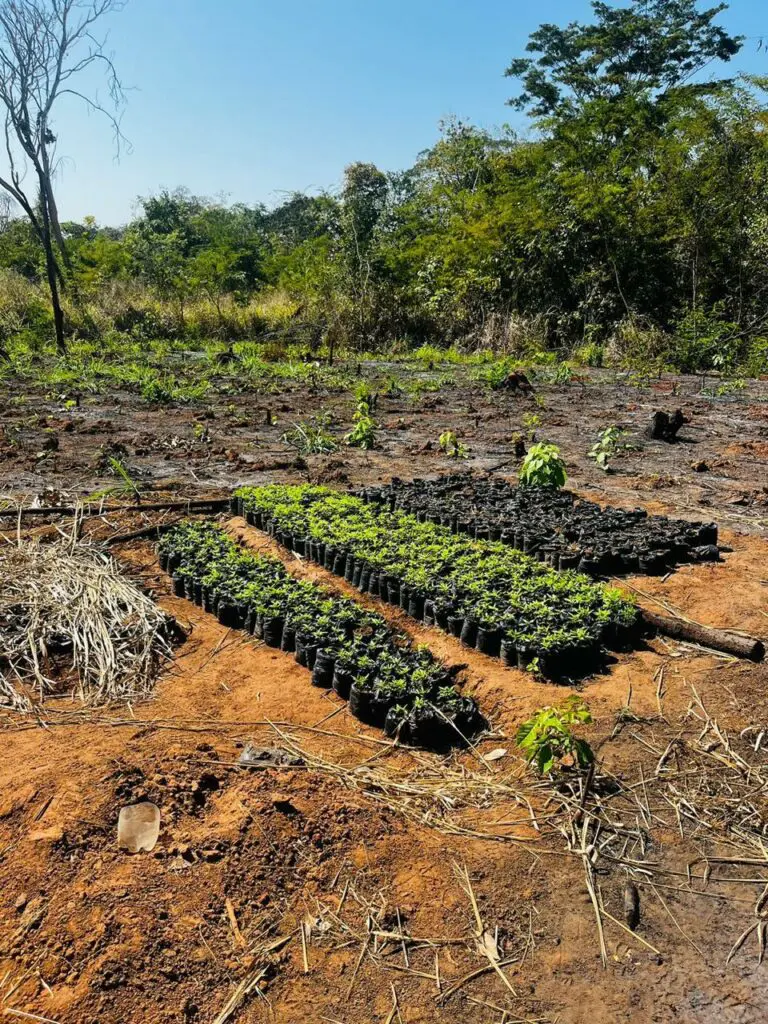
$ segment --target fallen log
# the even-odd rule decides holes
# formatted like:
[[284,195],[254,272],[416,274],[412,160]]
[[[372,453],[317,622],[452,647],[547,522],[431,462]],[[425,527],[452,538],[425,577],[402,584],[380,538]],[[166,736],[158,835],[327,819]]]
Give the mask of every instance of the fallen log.
[[765,645],[759,640],[724,630],[709,627],[674,617],[664,616],[642,609],[642,619],[654,631],[673,638],[691,642],[742,658],[756,662],[762,661],[765,655]]

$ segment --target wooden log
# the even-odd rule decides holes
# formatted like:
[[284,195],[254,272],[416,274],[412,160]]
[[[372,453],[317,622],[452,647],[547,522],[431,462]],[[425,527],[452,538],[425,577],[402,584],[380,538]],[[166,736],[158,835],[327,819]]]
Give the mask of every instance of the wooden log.
[[682,619],[659,615],[644,609],[642,609],[642,618],[647,625],[657,632],[673,638],[691,642],[742,658],[756,662],[762,661],[765,655],[765,647],[761,641],[751,637],[747,637],[727,631],[689,622]]

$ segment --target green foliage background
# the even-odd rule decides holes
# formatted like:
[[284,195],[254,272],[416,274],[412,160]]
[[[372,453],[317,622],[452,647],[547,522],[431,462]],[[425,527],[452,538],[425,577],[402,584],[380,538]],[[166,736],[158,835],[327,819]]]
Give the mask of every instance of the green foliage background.
[[[275,209],[209,201],[179,190],[142,199],[138,218],[123,228],[102,227],[89,220],[63,225],[71,269],[66,296],[68,332],[73,339],[124,338],[131,342],[188,339],[255,340],[317,352],[454,345],[517,355],[554,349],[571,351],[585,363],[665,366],[682,371],[768,372],[768,111],[763,97],[768,79],[716,77],[743,44],[716,25],[723,5],[702,11],[694,0],[635,0],[622,7],[596,1],[591,25],[542,26],[506,72],[522,86],[513,104],[531,114],[531,133],[491,132],[454,119],[444,123],[439,141],[405,171],[386,174],[368,162],[347,166],[339,192],[291,196]],[[43,257],[25,221],[10,219],[0,231],[0,345],[47,345],[52,323],[43,287]]]

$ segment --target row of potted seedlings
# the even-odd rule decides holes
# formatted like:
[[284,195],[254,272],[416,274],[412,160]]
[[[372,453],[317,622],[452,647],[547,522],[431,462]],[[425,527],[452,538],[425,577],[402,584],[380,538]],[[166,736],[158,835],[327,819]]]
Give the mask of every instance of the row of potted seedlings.
[[485,726],[474,699],[460,694],[455,685],[455,671],[434,658],[428,649],[411,645],[404,636],[393,631],[381,617],[310,582],[295,579],[278,560],[256,554],[237,544],[222,528],[213,523],[187,521],[166,532],[157,545],[161,568],[171,574],[176,595],[188,598],[215,615],[224,626],[246,630],[272,647],[292,653],[298,663],[311,671],[312,685],[331,689],[348,702],[352,715],[408,743],[438,749],[462,743]]
[[713,523],[693,522],[649,514],[643,509],[620,509],[580,499],[570,491],[544,487],[517,487],[500,478],[475,476],[471,473],[454,473],[434,479],[394,480],[386,486],[363,488],[356,495],[391,511],[400,510],[475,538],[497,540],[532,555],[557,569],[575,569],[595,577],[627,573],[658,574],[681,562],[715,560],[719,557],[717,526]]
[[315,561],[371,595],[397,605],[413,617],[446,630],[485,654],[500,657],[506,666],[522,667],[554,679],[578,679],[594,669],[601,659],[604,647],[618,648],[634,640],[638,627],[638,609],[618,591],[573,572],[559,572],[499,542],[472,540],[401,511],[388,511],[354,496],[321,487],[270,485],[238,489],[233,499],[233,510],[296,552]]

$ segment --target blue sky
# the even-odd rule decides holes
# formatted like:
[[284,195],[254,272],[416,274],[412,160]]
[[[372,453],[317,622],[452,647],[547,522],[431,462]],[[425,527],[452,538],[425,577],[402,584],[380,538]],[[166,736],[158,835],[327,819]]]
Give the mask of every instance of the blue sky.
[[[452,114],[491,128],[507,122],[523,128],[526,120],[504,105],[516,84],[502,75],[510,59],[523,51],[529,33],[544,21],[586,20],[591,12],[587,0],[386,0],[130,0],[124,11],[111,19],[109,46],[129,93],[122,126],[133,148],[116,163],[110,130],[94,116],[68,104],[58,116],[59,152],[64,158],[57,190],[63,219],[95,215],[100,223],[120,224],[130,218],[137,196],[183,185],[195,193],[251,203],[276,204],[286,192],[336,186],[345,165],[355,160],[373,161],[384,170],[403,168],[436,139],[438,120]],[[731,30],[752,37],[734,64],[737,69],[768,74],[768,54],[757,51],[757,37],[768,32],[767,0],[734,0],[722,20]]]

